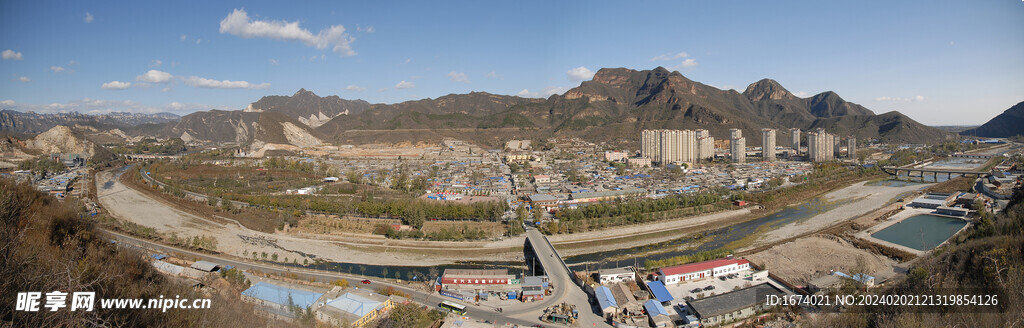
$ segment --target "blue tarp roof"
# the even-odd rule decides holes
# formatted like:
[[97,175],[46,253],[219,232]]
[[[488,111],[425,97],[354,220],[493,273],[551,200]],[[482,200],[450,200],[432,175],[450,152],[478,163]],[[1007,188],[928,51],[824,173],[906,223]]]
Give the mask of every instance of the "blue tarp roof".
[[595,289],[595,295],[602,310],[611,307],[618,308],[617,304],[609,288],[604,286],[600,286]]
[[289,305],[289,295],[293,304],[304,309],[309,307],[318,299],[322,296],[322,294],[275,285],[263,282],[258,282],[241,294],[246,295],[258,299],[286,306]]
[[670,316],[669,314],[664,308],[661,304],[654,300],[649,300],[643,304],[644,306],[650,316],[653,317],[660,315]]
[[662,303],[667,302],[674,300],[674,299],[661,281],[655,281],[648,283],[648,287],[654,295],[657,300]]

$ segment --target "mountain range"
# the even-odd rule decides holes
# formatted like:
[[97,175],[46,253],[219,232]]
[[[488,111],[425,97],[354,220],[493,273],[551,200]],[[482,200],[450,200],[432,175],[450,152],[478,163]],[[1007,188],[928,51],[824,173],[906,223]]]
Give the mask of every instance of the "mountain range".
[[764,79],[751,84],[741,93],[734,90],[723,90],[691,80],[679,73],[660,67],[641,71],[623,68],[601,68],[593,78],[562,94],[543,99],[475,92],[390,104],[373,104],[360,100],[347,100],[335,96],[321,97],[303,88],[291,96],[265,96],[240,111],[211,110],[192,113],[175,121],[151,122],[123,129],[129,135],[142,134],[245,145],[248,151],[271,150],[328,143],[427,142],[453,137],[494,146],[510,138],[579,137],[594,141],[637,142],[642,129],[708,129],[715,138],[725,139],[730,128],[743,129],[749,146],[761,145],[760,128],[776,128],[785,136],[787,128],[813,129],[820,128],[839,135],[890,142],[932,142],[952,137],[947,133],[921,124],[898,112],[876,114],[863,106],[847,101],[831,91],[804,98],[794,95],[773,79]]
[[77,125],[90,126],[103,129],[122,128],[132,127],[142,124],[159,124],[177,121],[181,116],[170,113],[143,114],[139,113],[117,112],[102,114],[84,114],[76,112],[56,113],[48,113],[22,112],[7,109],[0,111],[0,131],[17,134],[29,134],[33,135],[47,131],[58,125],[69,126]]
[[1024,102],[1020,102],[979,127],[960,132],[961,135],[969,136],[1002,138],[1020,135],[1024,135]]

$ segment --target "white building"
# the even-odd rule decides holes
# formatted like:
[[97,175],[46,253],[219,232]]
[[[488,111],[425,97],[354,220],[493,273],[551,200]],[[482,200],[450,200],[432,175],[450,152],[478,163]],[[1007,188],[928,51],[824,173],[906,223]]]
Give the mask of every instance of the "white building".
[[710,136],[705,136],[698,138],[698,145],[697,160],[710,160],[714,158],[715,152],[714,142],[714,138]]
[[745,162],[746,151],[745,138],[740,137],[738,138],[734,138],[730,140],[730,151],[733,161],[737,163],[741,163]]
[[768,161],[774,161],[776,158],[776,129],[762,129],[762,154],[763,160]]
[[601,270],[598,272],[600,284],[604,284],[615,283],[626,281],[633,281],[635,277],[633,271],[627,267],[623,267],[621,268],[617,268]]
[[656,279],[667,285],[672,284],[676,284],[688,281],[720,276],[738,272],[750,269],[750,264],[748,260],[725,258],[701,262],[669,267],[658,269],[655,275]]
[[606,161],[621,161],[627,158],[628,158],[628,154],[626,152],[622,151],[607,151],[604,153],[604,157]]
[[791,139],[790,143],[792,148],[798,151],[799,151],[800,147],[800,140],[801,130],[797,128],[791,128],[790,131],[791,135]]
[[642,157],[650,158],[654,162],[664,165],[669,163],[692,162],[697,158],[696,154],[697,150],[696,132],[689,130],[644,130],[642,133],[642,144],[641,153]]
[[807,156],[808,160],[813,162],[830,161],[834,159],[834,137],[830,134],[826,133],[823,129],[818,129],[816,132],[807,132],[808,138],[808,151]]

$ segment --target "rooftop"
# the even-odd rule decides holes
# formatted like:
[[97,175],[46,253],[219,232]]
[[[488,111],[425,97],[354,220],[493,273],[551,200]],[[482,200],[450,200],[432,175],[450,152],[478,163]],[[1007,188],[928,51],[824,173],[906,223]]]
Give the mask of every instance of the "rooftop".
[[446,269],[443,274],[443,276],[505,276],[509,275],[508,270],[504,269]]
[[687,301],[687,303],[694,312],[701,318],[712,317],[750,307],[758,304],[762,304],[767,295],[784,295],[784,292],[770,284],[764,283],[755,286],[717,295],[695,300]]
[[740,265],[749,263],[749,261],[741,259],[718,259],[682,265],[662,268],[658,271],[665,275],[670,275],[683,274],[708,270],[719,267],[735,264]]
[[611,307],[617,308],[618,306],[615,299],[612,294],[611,290],[608,287],[602,286],[595,288],[595,296],[602,310]]
[[275,285],[264,282],[257,282],[248,289],[240,294],[269,302],[285,306],[294,305],[303,308],[307,308],[324,294],[301,290]]
[[382,300],[375,300],[370,297],[359,295],[350,292],[344,294],[337,298],[328,302],[326,305],[361,318],[383,304],[386,299]]

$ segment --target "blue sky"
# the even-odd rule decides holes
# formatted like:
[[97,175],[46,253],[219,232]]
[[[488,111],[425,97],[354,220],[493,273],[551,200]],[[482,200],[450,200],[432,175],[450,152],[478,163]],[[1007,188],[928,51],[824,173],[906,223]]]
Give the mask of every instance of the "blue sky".
[[880,113],[896,109],[925,124],[980,124],[1024,99],[1024,2],[1017,0],[992,1],[778,1],[651,1],[647,2],[539,1],[411,3],[391,2],[316,3],[191,1],[175,2],[0,1],[0,107],[45,112],[77,110],[83,112],[125,111],[186,113],[213,108],[241,109],[265,95],[290,95],[302,87],[321,95],[388,103],[474,91],[541,97],[572,88],[603,66],[648,69],[663,65],[705,84],[742,91],[748,84],[763,78],[772,78],[802,97],[830,90]]

